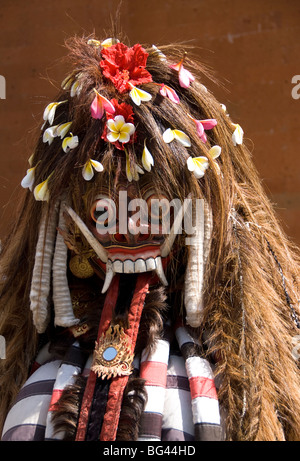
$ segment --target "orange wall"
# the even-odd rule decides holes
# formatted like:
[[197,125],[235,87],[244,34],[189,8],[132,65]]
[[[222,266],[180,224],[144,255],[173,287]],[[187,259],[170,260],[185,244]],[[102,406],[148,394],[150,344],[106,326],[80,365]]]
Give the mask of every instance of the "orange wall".
[[[241,124],[245,133],[246,141],[253,151],[254,161],[263,179],[268,194],[275,203],[287,233],[300,245],[300,188],[299,184],[300,168],[300,137],[299,122],[300,100],[292,98],[292,77],[300,74],[300,0],[154,0],[148,1],[124,0],[122,8],[122,27],[131,43],[160,44],[173,41],[192,40],[199,49],[199,55],[205,63],[212,67],[223,86],[208,84],[219,100],[226,105],[233,120]],[[6,78],[6,99],[0,100],[0,239],[4,235],[18,199],[20,184],[27,167],[27,162],[36,139],[36,129],[40,124],[44,108],[56,93],[56,89],[48,80],[48,76],[58,86],[65,75],[65,70],[56,60],[66,54],[63,45],[65,38],[77,34],[88,34],[94,31],[103,38],[103,29],[109,29],[109,19],[116,11],[118,1],[85,0],[1,0],[0,17],[0,74]]]

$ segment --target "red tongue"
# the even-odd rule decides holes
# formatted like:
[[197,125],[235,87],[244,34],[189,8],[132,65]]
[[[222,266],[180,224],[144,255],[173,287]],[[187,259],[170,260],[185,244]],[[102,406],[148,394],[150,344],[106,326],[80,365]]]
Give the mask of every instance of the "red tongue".
[[[118,426],[122,400],[123,395],[129,376],[117,376],[111,380],[107,404],[100,436],[100,441],[115,441]],[[152,276],[151,273],[143,273],[138,276],[128,315],[128,321],[129,327],[125,332],[131,344],[131,352],[134,352],[142,312],[146,295],[149,288],[149,282]],[[87,427],[97,376],[92,370],[91,370],[86,386],[81,407],[76,437],[76,441],[85,441]],[[104,332],[109,328],[111,321],[113,312],[117,302],[118,297],[119,277],[116,275],[113,279],[106,297],[99,326],[97,342]]]

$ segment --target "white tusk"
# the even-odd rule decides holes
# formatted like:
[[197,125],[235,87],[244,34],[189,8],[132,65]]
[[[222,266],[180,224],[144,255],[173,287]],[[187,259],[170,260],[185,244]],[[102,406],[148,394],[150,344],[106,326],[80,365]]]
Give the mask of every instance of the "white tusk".
[[115,273],[113,270],[112,263],[109,259],[106,265],[106,275],[104,283],[102,290],[102,293],[105,293],[108,289],[115,274]]
[[195,232],[190,240],[188,261],[185,276],[185,287],[184,300],[186,311],[186,320],[187,324],[195,328],[200,326],[202,318],[203,304],[203,288],[204,272],[210,247],[210,243],[212,228],[212,214],[207,204],[202,201],[203,209],[201,213],[195,213],[195,207],[193,207],[193,214],[196,220]]
[[[79,319],[75,319],[72,303],[70,291],[68,283],[67,272],[67,264],[68,248],[64,241],[64,237],[58,231],[56,241],[53,262],[53,297],[55,316],[54,322],[55,326],[69,327],[79,323]],[[63,215],[64,205],[62,202],[60,209],[58,227],[62,230],[67,229]]]
[[96,239],[92,233],[81,219],[75,212],[72,208],[67,205],[66,204],[65,209],[78,227],[90,245],[96,253],[103,263],[107,263],[108,259],[108,255],[107,252],[97,239]]
[[168,286],[168,282],[164,273],[164,270],[162,264],[161,257],[157,257],[155,261],[156,261],[156,267],[155,271],[162,284],[165,286]]
[[176,216],[172,227],[169,235],[164,242],[161,247],[161,251],[160,252],[162,257],[164,257],[168,256],[174,243],[176,237],[179,232],[184,216],[187,210],[189,204],[189,200],[184,200],[183,204],[180,208]]
[[57,205],[47,214],[47,210],[44,211],[41,221],[36,248],[35,260],[32,277],[30,296],[30,308],[32,312],[34,325],[36,326],[38,333],[43,333],[46,329],[50,318],[49,305],[50,286],[52,263],[55,242],[58,213],[58,208]]

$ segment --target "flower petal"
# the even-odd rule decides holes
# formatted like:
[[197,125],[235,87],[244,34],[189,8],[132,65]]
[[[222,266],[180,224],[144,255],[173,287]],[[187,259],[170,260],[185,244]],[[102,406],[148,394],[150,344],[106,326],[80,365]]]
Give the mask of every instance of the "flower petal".
[[103,117],[104,113],[104,109],[103,105],[101,101],[98,97],[98,95],[96,95],[92,103],[90,108],[91,110],[91,114],[92,118],[96,119],[100,119]]
[[98,161],[91,159],[90,161],[94,169],[98,172],[102,172],[104,168],[103,167],[102,163]]
[[88,45],[93,45],[91,46],[99,47],[101,46],[101,42],[95,39],[89,39],[87,42]]
[[31,190],[32,187],[34,183],[35,175],[35,167],[33,167],[29,169],[28,168],[26,176],[22,179],[21,184],[22,187],[24,188],[28,188]]
[[133,178],[131,171],[130,164],[130,160],[128,155],[126,152],[126,175],[129,182],[131,182]]
[[106,123],[108,128],[110,131],[117,132],[117,130],[114,119],[108,119]]
[[170,129],[172,128],[168,128],[163,134],[163,139],[165,143],[169,143],[173,141],[175,137],[174,132],[175,131]]
[[107,38],[109,39],[105,39],[102,43],[101,41],[101,45],[103,48],[107,48],[118,43],[120,43],[120,41],[118,39],[114,38]]
[[155,165],[154,164],[154,161],[152,156],[146,145],[146,143],[144,143],[144,147],[142,157],[142,164],[145,170],[149,172],[151,171],[151,166]]
[[63,100],[65,101],[56,102],[48,104],[48,105],[44,111],[43,118],[44,120],[49,122],[50,125],[52,125],[54,120],[56,110],[58,106],[66,102],[67,102],[67,100]]
[[115,111],[115,109],[112,103],[106,98],[100,94],[98,93],[96,89],[94,89],[96,95],[91,105],[91,113],[92,117],[96,119],[100,119],[102,118],[104,114],[104,110],[106,110],[109,114],[113,114]]
[[193,158],[193,161],[196,167],[205,170],[209,167],[209,163],[207,158],[203,156],[199,156],[201,157],[197,157]]
[[239,145],[237,144],[241,145],[243,142],[243,137],[244,133],[243,130],[239,124],[232,124],[235,128],[235,130],[232,135],[232,139],[234,146]]
[[186,147],[190,147],[191,146],[191,142],[189,137],[183,132],[180,130],[175,130],[177,129],[173,130],[175,138],[183,145]]
[[72,122],[68,122],[63,124],[62,124],[57,127],[56,131],[56,135],[63,139],[69,130],[72,124]]
[[119,142],[124,143],[125,143],[129,142],[130,138],[130,137],[129,133],[125,132],[126,131],[121,131],[119,135]]
[[43,141],[44,143],[48,142],[49,146],[53,141],[53,140],[57,135],[57,131],[58,125],[56,125],[51,127],[50,127],[45,130],[43,136]]
[[48,116],[50,111],[56,103],[55,102],[51,102],[53,103],[48,104],[44,111],[43,116],[43,118],[46,122],[48,120]]
[[172,101],[177,104],[181,103],[180,102],[180,100],[176,92],[172,88],[168,87],[166,87],[167,89],[167,97]]
[[71,87],[70,94],[71,97],[78,96],[80,94],[82,86],[81,83],[80,79],[78,78],[72,85]]
[[197,131],[198,136],[203,140],[204,128],[201,122],[202,121],[196,120],[193,121],[196,123]]
[[150,101],[152,99],[152,95],[149,93],[139,88],[136,88],[137,92],[139,96],[142,101]]
[[213,146],[209,151],[209,153],[213,160],[214,159],[215,159],[219,157],[221,153],[221,147],[217,145],[215,146]]
[[49,195],[48,186],[49,176],[46,180],[36,186],[34,190],[34,196],[37,201],[48,201],[49,199]]
[[194,171],[196,166],[194,162],[192,157],[190,155],[187,160],[187,164],[188,170],[192,172]]
[[120,133],[113,131],[112,131],[107,134],[107,140],[112,143],[113,143],[119,140],[120,134]]
[[89,159],[85,164],[82,170],[82,175],[85,180],[88,181],[92,179],[94,175],[94,173],[91,162]]
[[130,91],[129,95],[133,102],[138,106],[140,106],[141,102],[141,99],[138,93],[136,88],[135,87]]
[[205,130],[209,130],[213,128],[217,125],[217,120],[213,119],[205,119],[207,120],[202,120],[200,121],[204,129]]
[[121,131],[124,132],[128,133],[131,136],[135,131],[135,126],[131,123],[125,123],[122,128]]
[[78,136],[73,136],[71,133],[71,136],[64,138],[62,145],[64,152],[70,152],[68,151],[77,147],[79,143]]
[[121,115],[117,115],[114,119],[115,127],[115,131],[121,131],[123,126],[124,126],[125,122],[125,120],[123,116]]
[[198,179],[203,177],[205,173],[205,172],[209,165],[208,160],[206,157],[202,156],[200,157],[194,157],[196,158],[189,157],[187,161],[187,166],[189,170],[189,171],[193,172],[194,176]]
[[74,79],[74,76],[75,75],[71,74],[69,75],[63,80],[61,84],[61,88],[64,90],[66,90],[70,89],[70,88],[73,83]]

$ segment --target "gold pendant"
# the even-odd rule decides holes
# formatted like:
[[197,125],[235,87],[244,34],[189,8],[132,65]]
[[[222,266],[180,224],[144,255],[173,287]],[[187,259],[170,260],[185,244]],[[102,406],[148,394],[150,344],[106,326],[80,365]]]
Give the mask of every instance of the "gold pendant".
[[71,258],[71,259],[69,263],[69,266],[72,273],[78,278],[79,278],[83,279],[92,277],[94,275],[94,271],[93,268],[89,262],[88,258],[82,255],[76,255]]
[[119,376],[131,375],[133,369],[132,364],[134,356],[131,352],[131,346],[129,338],[126,335],[122,327],[117,325],[113,326],[110,326],[106,332],[100,337],[98,343],[96,342],[91,370],[95,372],[98,376],[104,379],[105,377],[109,378]]

